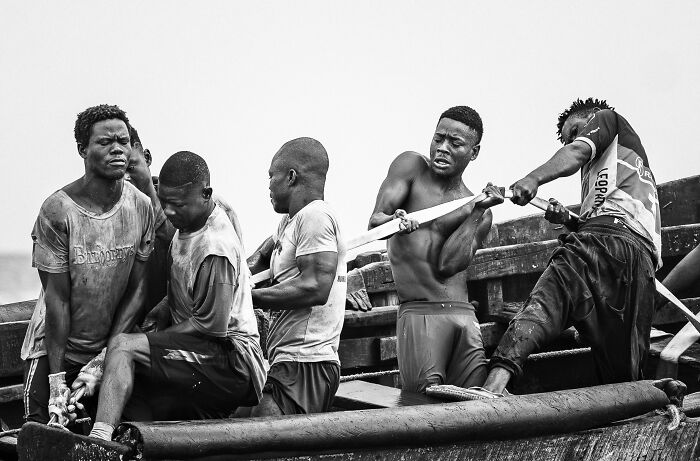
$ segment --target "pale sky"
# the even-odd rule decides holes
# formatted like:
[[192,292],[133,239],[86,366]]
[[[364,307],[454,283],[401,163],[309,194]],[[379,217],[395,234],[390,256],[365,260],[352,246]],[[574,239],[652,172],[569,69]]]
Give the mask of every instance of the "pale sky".
[[[0,1],[0,149],[2,156],[0,252],[31,252],[30,229],[45,197],[83,174],[83,164],[76,151],[73,129],[76,114],[89,106],[105,102],[123,107],[154,157],[153,173],[157,174],[166,157],[179,150],[190,150],[204,156],[212,172],[212,187],[235,207],[242,223],[248,253],[273,230],[279,219],[269,204],[267,174],[270,158],[285,141],[304,135],[323,142],[331,157],[326,198],[338,211],[348,238],[364,230],[379,186],[393,157],[408,149],[426,154],[438,115],[449,106],[465,104],[475,108],[483,118],[485,129],[480,157],[466,169],[464,180],[473,191],[480,191],[488,180],[506,187],[550,157],[559,146],[555,134],[556,116],[577,97],[604,97],[631,123],[642,139],[658,183],[700,173],[699,153],[691,135],[700,127],[700,1],[573,2],[411,1],[278,1],[20,2]],[[577,175],[541,188],[541,197],[555,196],[567,204],[580,201]],[[496,222],[536,211],[507,203],[494,210]]]

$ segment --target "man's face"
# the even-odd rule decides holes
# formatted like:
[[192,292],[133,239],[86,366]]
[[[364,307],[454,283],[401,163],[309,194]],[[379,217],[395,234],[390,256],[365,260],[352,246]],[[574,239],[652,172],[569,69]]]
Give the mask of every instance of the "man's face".
[[157,194],[163,210],[166,216],[173,226],[183,232],[188,232],[194,230],[193,228],[202,223],[202,217],[208,210],[208,204],[211,197],[211,189],[203,183],[190,184],[178,187],[170,187],[161,183],[159,186]]
[[573,115],[567,118],[562,128],[562,140],[565,145],[570,144],[583,130],[583,129],[593,115],[592,113],[590,116],[581,116]]
[[271,201],[274,211],[278,213],[288,213],[289,209],[291,190],[289,183],[289,169],[285,167],[284,162],[278,160],[278,156],[275,156],[272,161],[269,171],[269,188]]
[[477,135],[476,131],[463,123],[447,118],[442,118],[437,125],[430,147],[430,168],[436,175],[445,177],[460,176],[471,160],[477,156],[480,148],[476,143]]
[[130,152],[126,174],[124,178],[138,188],[142,192],[147,193],[148,187],[152,181],[149,163],[146,158],[147,150],[146,152],[138,142],[132,148]]
[[95,123],[91,129],[91,134],[87,146],[79,145],[79,154],[84,158],[86,170],[99,177],[116,180],[124,177],[127,166],[127,156],[130,151],[129,132],[125,123],[118,119],[109,119]]

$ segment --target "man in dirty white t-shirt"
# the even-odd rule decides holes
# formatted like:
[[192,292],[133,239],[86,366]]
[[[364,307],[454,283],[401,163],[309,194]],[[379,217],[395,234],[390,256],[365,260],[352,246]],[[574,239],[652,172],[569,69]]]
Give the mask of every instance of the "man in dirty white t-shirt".
[[[49,196],[43,204],[32,230],[33,248],[33,264],[38,270],[42,288],[22,346],[21,357],[25,360],[24,401],[26,421],[47,423],[51,415],[56,415],[58,424],[65,424],[69,416],[69,385],[83,381],[87,362],[93,361],[97,370],[103,357],[102,352],[111,337],[133,329],[136,316],[145,299],[144,275],[146,262],[152,249],[153,231],[153,212],[148,198],[123,179],[130,150],[129,123],[125,113],[116,106],[101,105],[86,109],[76,119],[75,136],[79,155],[84,159],[85,172],[83,176]],[[87,386],[84,402],[90,412],[90,397],[95,391],[95,386]]]
[[299,138],[286,143],[273,158],[270,169],[270,194],[274,209],[279,213],[286,213],[273,236],[265,241],[248,261],[253,274],[270,267],[272,287],[253,289],[252,294],[255,306],[273,309],[273,318],[268,337],[268,357],[271,365],[261,403],[252,410],[252,416],[288,414],[303,414],[328,411],[339,384],[340,368],[337,350],[344,317],[346,286],[345,246],[335,213],[324,199],[325,180],[328,167],[328,156],[320,142],[310,138]]

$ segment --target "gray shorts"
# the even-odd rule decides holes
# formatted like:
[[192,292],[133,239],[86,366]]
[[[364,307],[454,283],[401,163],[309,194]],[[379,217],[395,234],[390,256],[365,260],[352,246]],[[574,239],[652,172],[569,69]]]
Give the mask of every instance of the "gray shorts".
[[263,392],[271,394],[275,402],[285,415],[294,414],[309,414],[329,411],[339,384],[340,368],[337,363],[325,361],[321,362],[296,362],[284,361],[276,363],[270,368]]
[[401,304],[398,315],[397,328],[397,354],[403,389],[416,392],[422,392],[429,386],[435,384],[450,384],[462,387],[482,386],[487,376],[487,364],[479,324],[472,305],[464,302],[428,302],[418,301]]

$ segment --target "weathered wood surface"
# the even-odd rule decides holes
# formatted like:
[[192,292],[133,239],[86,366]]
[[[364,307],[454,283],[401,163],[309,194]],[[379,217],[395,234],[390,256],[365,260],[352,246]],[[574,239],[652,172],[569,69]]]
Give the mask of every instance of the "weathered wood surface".
[[[358,437],[356,445],[345,450],[321,450],[311,445],[295,452],[289,450],[256,454],[254,458],[284,461],[374,461],[378,460],[395,461],[418,460],[455,461],[510,460],[535,461],[694,461],[700,459],[698,447],[699,420],[695,418],[687,419],[678,429],[671,431],[667,427],[669,421],[666,416],[654,416],[569,434],[548,435],[510,440],[488,441],[463,440],[459,442],[418,446],[414,443],[385,448],[366,450]],[[51,453],[51,459],[58,461],[75,461],[79,460],[110,461],[120,459],[125,448],[119,445],[98,451],[95,447],[85,446],[90,440],[53,429],[51,443],[56,445],[56,451],[40,451],[48,445],[42,441],[31,451],[21,446],[22,459],[42,459],[26,456],[41,453]],[[251,459],[251,455],[226,455],[187,458],[214,461]],[[34,424],[27,429],[26,437],[46,438],[48,428]],[[147,457],[145,461],[163,458]],[[74,447],[73,453],[67,450]]]
[[527,437],[573,432],[603,426],[619,420],[641,415],[668,404],[668,396],[648,381],[640,381],[573,390],[478,401],[293,416],[274,418],[252,418],[245,420],[221,420],[178,422],[128,423],[121,428],[135,427],[143,437],[143,458],[183,458],[230,454],[254,453],[264,450],[298,450],[321,449],[344,450],[362,448],[381,448],[406,445],[421,446],[469,440],[486,440]]
[[83,436],[78,436],[62,429],[53,428],[43,424],[33,423],[26,423],[19,434],[17,447],[20,460],[25,461],[45,460],[66,461],[123,461],[129,452],[128,447],[117,443],[93,439]]
[[422,447],[403,447],[370,451],[357,449],[341,453],[314,454],[303,456],[285,456],[270,458],[280,461],[373,461],[381,459],[387,461],[424,460],[447,461],[517,460],[524,461],[675,461],[698,460],[698,433],[700,425],[697,419],[688,420],[674,432],[667,429],[668,419],[662,416],[657,416],[573,434],[546,436],[514,440],[503,440],[496,442],[465,442],[457,444]]
[[333,406],[345,410],[357,410],[377,408],[391,408],[405,406],[422,405],[444,403],[440,400],[429,397],[424,394],[400,390],[395,388],[358,380],[341,383],[335,396]]
[[12,385],[0,387],[0,404],[1,404],[13,401],[21,400],[23,393],[23,384],[16,384]]

